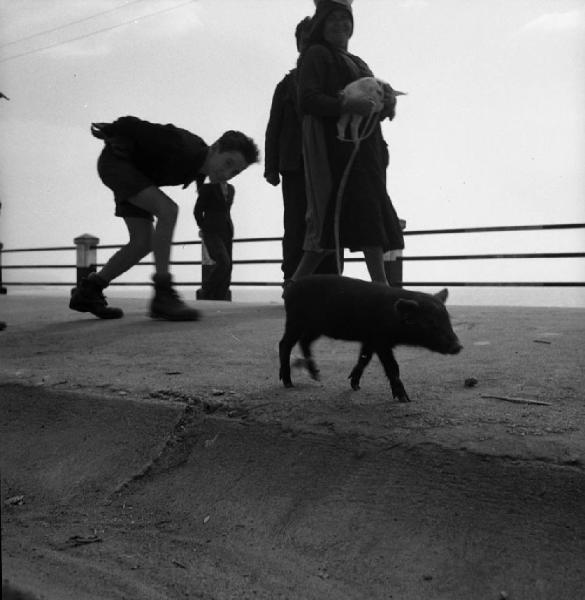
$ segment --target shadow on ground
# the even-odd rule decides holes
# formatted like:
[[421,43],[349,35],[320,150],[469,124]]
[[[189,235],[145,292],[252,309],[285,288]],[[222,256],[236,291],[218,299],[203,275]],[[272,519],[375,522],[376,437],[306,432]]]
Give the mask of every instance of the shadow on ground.
[[359,436],[287,432],[281,426],[253,422],[205,407],[161,402],[141,403],[117,398],[112,400],[6,385],[2,389],[2,478],[4,571],[15,585],[49,599],[195,598],[334,599],[520,599],[581,598],[585,579],[585,508],[585,476],[580,468],[475,454],[431,444],[380,443]]

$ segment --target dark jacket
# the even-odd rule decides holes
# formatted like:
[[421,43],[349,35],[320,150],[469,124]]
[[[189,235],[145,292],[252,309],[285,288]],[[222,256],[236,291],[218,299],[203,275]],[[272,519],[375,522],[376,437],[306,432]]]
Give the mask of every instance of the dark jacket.
[[127,159],[158,186],[188,185],[195,180],[201,185],[206,177],[199,172],[204,163],[208,152],[208,146],[200,137],[184,129],[179,128],[171,124],[162,125],[148,122],[132,116],[124,116],[111,123],[92,123],[92,134],[99,139],[104,140],[106,144],[116,155]]
[[301,117],[298,110],[297,99],[297,70],[293,69],[278,83],[275,89],[272,101],[269,119],[265,136],[265,174],[298,170],[302,165]]
[[[337,120],[342,112],[339,92],[349,83],[361,77],[372,76],[372,72],[361,58],[331,47],[324,43],[311,45],[300,57],[298,85],[299,106],[308,123],[315,121],[320,125],[319,140],[306,140],[316,148],[326,148],[326,156],[323,161],[324,169],[318,164],[309,166],[308,180],[312,182],[329,179],[331,191],[326,209],[321,246],[325,248],[333,248],[333,220],[338,191],[346,167],[354,149],[354,145],[337,139]],[[344,184],[340,226],[341,244],[353,251],[368,246],[380,246],[384,251],[404,248],[402,233],[396,213],[386,190],[386,170],[389,160],[388,149],[378,123],[370,135],[361,142]],[[318,185],[309,192],[320,192]]]
[[225,197],[223,192],[219,183],[208,183],[200,186],[198,192],[198,197],[194,209],[194,215],[198,226],[205,233],[216,233],[227,236],[233,237],[234,229],[230,211],[234,201],[235,190],[233,185],[227,183],[227,197]]

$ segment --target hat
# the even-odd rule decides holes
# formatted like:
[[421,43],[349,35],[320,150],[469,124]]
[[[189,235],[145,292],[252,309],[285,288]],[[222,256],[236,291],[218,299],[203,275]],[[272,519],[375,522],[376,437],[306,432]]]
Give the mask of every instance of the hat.
[[348,11],[352,20],[352,26],[353,24],[353,15],[351,5],[354,0],[314,0],[316,10],[312,20],[312,24],[310,36],[310,41],[317,41],[322,39],[324,22],[331,12],[337,9],[344,9]]
[[325,4],[330,2],[334,2],[334,3],[343,5],[343,7],[347,8],[351,13],[351,5],[353,2],[353,0],[314,0],[315,5],[318,9],[321,4]]

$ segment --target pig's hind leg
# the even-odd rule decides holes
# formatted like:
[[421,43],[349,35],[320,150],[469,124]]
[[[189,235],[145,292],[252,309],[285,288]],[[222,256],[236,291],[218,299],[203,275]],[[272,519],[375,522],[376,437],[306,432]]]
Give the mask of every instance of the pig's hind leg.
[[299,340],[299,345],[303,354],[305,361],[304,365],[313,380],[319,381],[319,371],[314,361],[311,350],[311,345],[320,335],[311,335],[304,331]]
[[361,345],[358,361],[352,370],[349,376],[351,386],[353,390],[359,390],[361,377],[364,370],[371,360],[373,354],[373,350],[365,344]]
[[393,397],[398,399],[399,402],[411,402],[399,376],[399,367],[392,350],[387,348],[381,349],[377,348],[375,351],[379,358],[386,374],[390,382]]

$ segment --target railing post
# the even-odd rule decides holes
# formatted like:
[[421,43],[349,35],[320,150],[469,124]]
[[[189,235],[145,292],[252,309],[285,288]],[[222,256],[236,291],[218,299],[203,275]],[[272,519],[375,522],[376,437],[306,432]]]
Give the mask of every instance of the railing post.
[[[402,287],[403,279],[403,262],[402,260],[403,250],[390,250],[384,254],[384,267],[387,279],[391,286],[396,287]],[[399,219],[400,226],[403,231],[406,227],[406,221],[402,219]]]
[[82,279],[86,277],[92,272],[96,272],[97,266],[97,246],[100,240],[96,237],[89,234],[84,234],[75,238],[74,242],[76,246],[76,279],[77,285],[80,285]]

